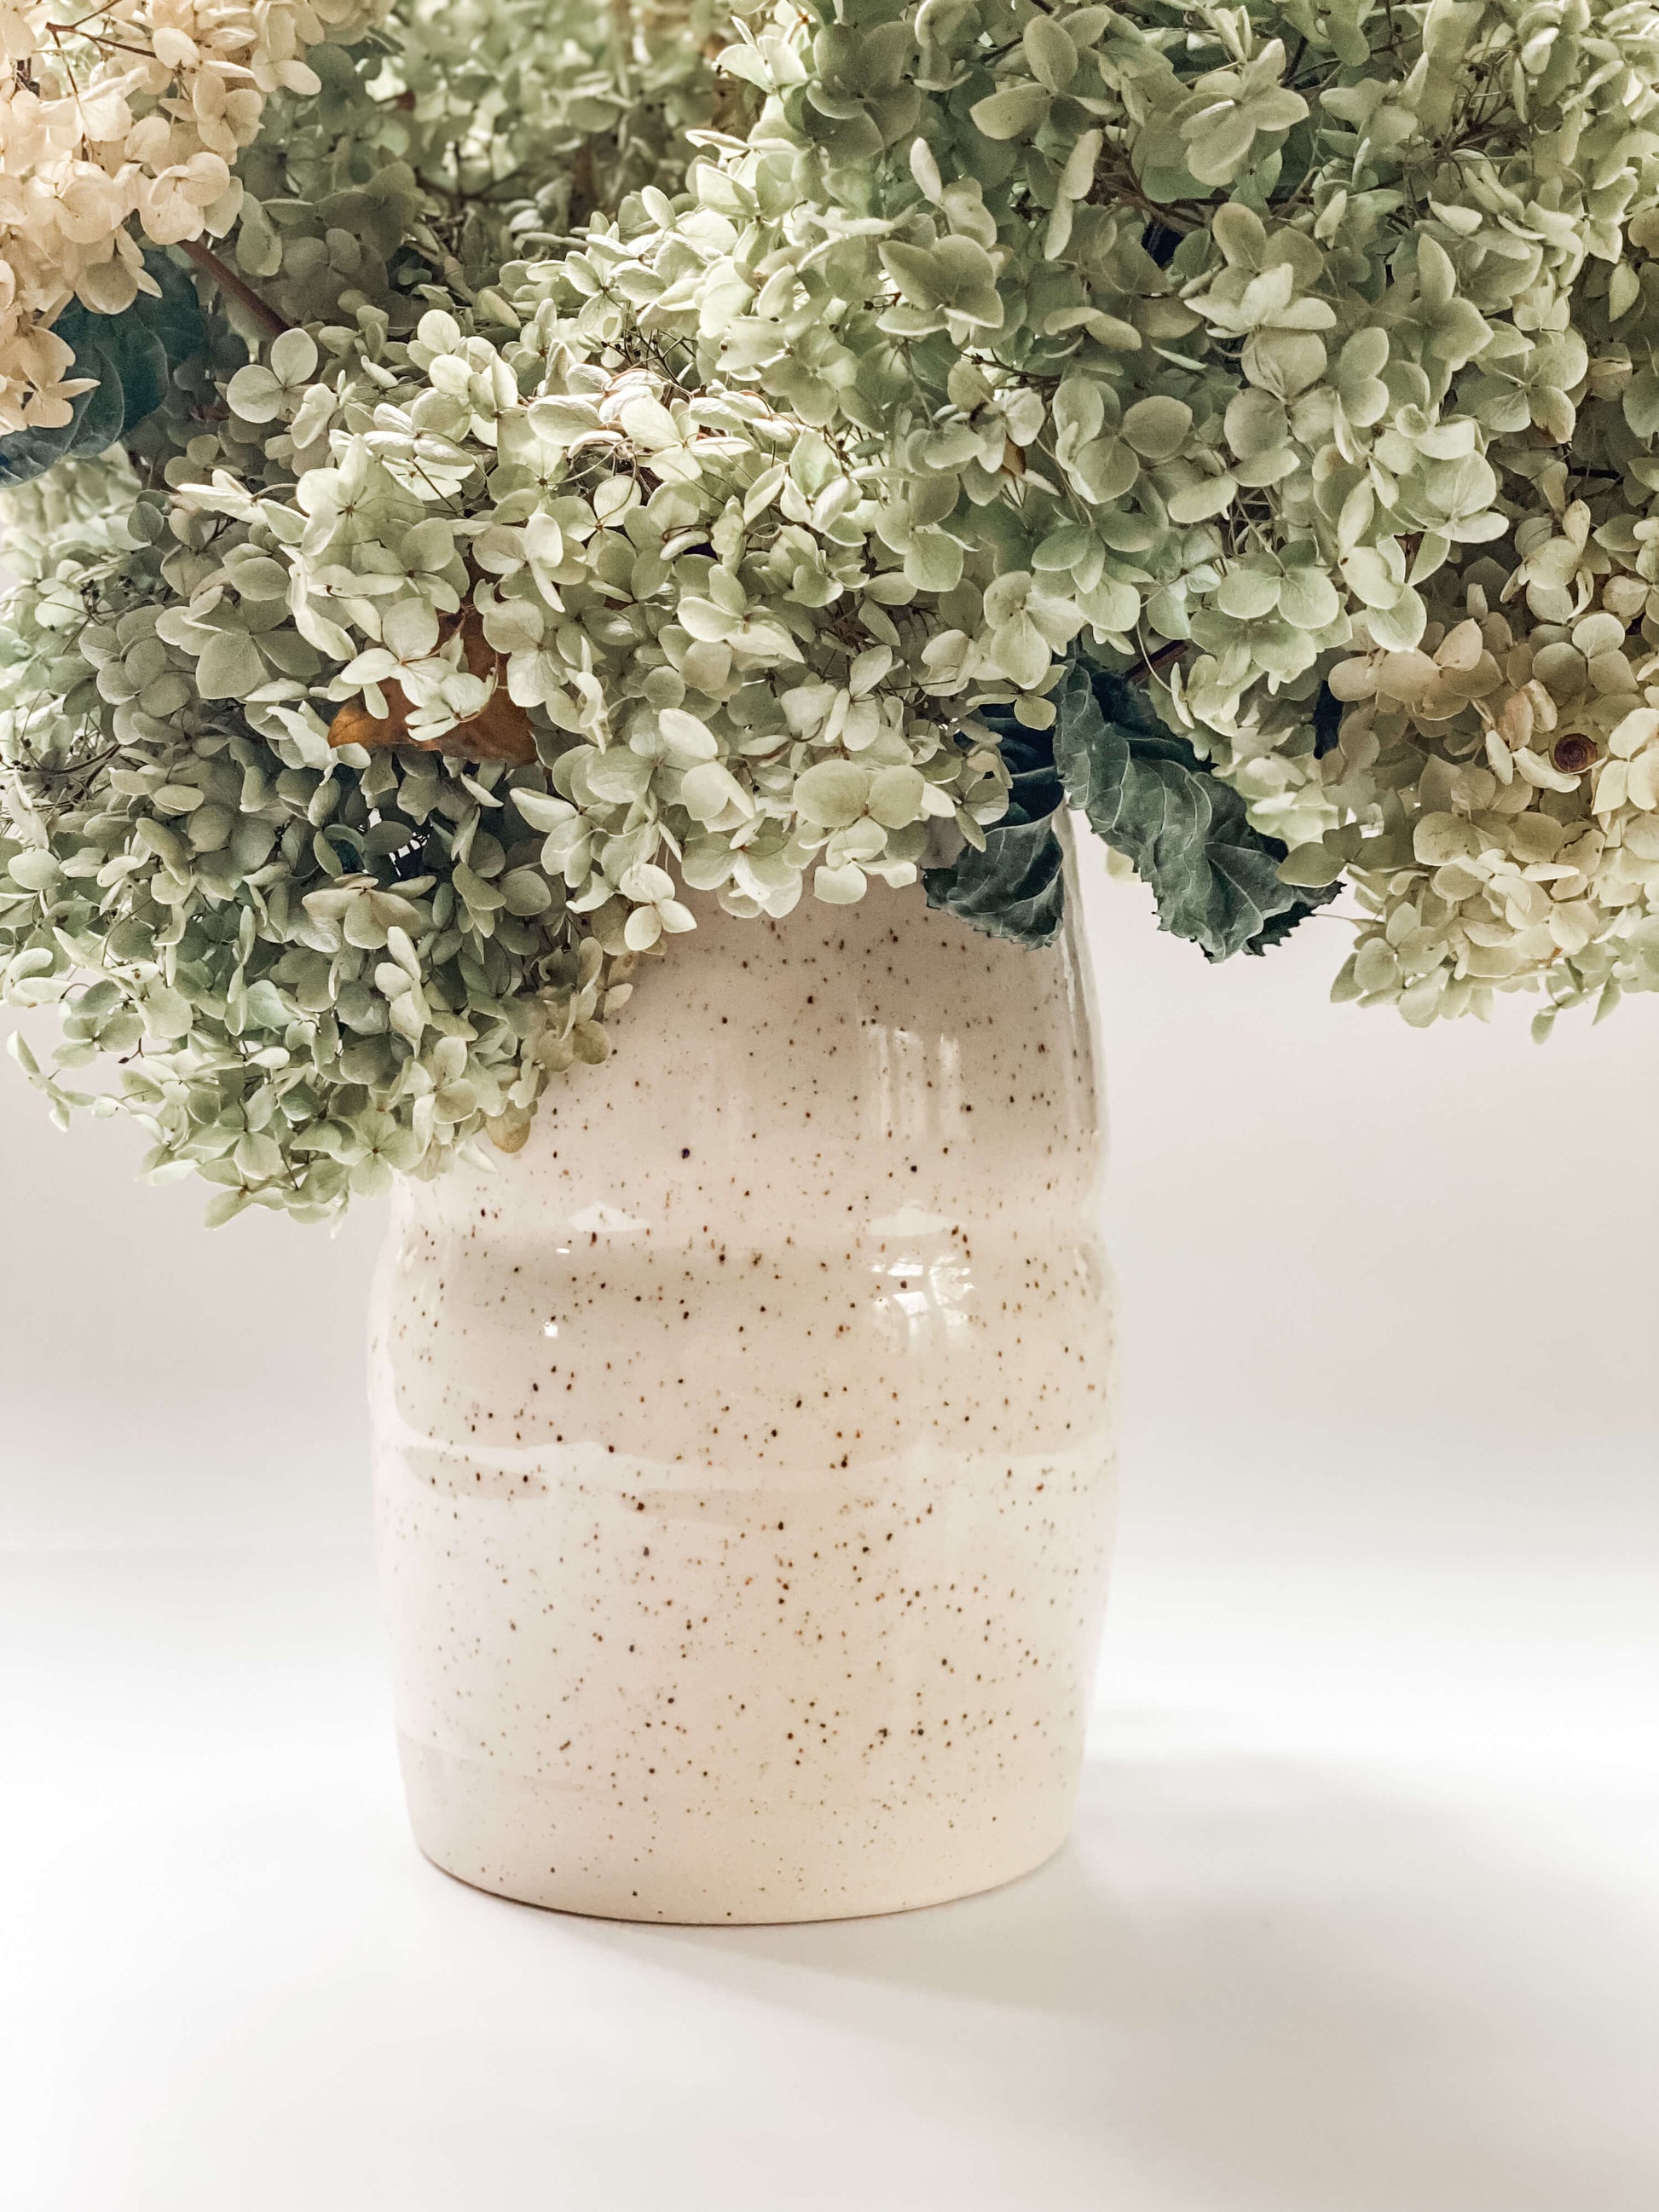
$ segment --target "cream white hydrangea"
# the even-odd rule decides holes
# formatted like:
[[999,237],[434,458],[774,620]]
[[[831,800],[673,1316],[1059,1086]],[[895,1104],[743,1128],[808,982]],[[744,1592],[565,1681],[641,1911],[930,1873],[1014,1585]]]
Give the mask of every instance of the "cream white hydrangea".
[[141,239],[162,246],[223,235],[234,222],[242,197],[235,162],[256,136],[266,100],[278,90],[313,94],[321,85],[304,55],[324,40],[356,37],[386,15],[391,0],[117,0],[65,12],[52,0],[0,0],[0,433],[66,425],[78,391],[70,349],[50,326],[71,298],[99,313],[117,313],[156,284],[143,266]]

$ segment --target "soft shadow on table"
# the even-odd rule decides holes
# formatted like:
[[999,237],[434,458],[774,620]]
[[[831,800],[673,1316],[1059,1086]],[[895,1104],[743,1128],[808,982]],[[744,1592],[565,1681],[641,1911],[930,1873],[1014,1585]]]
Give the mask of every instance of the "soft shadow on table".
[[1206,2212],[1645,2212],[1659,2203],[1659,2131],[1636,2129],[1659,2049],[1631,2047],[1629,1978],[1653,1978],[1652,1931],[1618,1922],[1595,1893],[1424,1807],[1290,1761],[1194,1757],[1115,1759],[1088,1768],[1074,1841],[1044,1869],[985,1898],[882,1920],[750,1929],[649,1929],[579,1923],[589,1939],[888,2045],[896,2066],[925,2060],[930,2090],[970,2130],[994,2106],[1077,2158],[1097,2149],[1119,2175],[1127,2163]]

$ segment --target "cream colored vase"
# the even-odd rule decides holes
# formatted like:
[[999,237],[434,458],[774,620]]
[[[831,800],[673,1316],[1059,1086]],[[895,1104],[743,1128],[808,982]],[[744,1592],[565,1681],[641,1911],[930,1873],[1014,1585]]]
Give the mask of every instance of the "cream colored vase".
[[908,893],[876,890],[853,908],[805,902],[783,923],[734,923],[711,909],[645,972],[605,1063],[556,1084],[519,1155],[401,1190],[375,1293],[370,1351],[379,1529],[403,1770],[416,1840],[438,1866],[490,1892],[591,1915],[684,1923],[765,1923],[869,1914],[925,1905],[997,1885],[1044,1861],[1068,1832],[1102,1620],[1112,1501],[1109,1285],[1097,1222],[1103,1154],[1086,967],[1074,937],[1042,953],[988,941]]

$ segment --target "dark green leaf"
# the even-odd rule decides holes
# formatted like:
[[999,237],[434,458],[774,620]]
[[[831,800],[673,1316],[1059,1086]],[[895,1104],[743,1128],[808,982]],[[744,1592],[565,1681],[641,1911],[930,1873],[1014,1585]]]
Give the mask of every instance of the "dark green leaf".
[[1036,946],[1049,944],[1058,932],[1064,910],[1063,853],[1053,822],[1064,796],[1048,738],[1023,729],[1005,709],[987,708],[981,716],[994,731],[1012,776],[1008,811],[1000,821],[988,829],[983,853],[968,846],[951,866],[923,872],[928,904],[963,919],[988,935]]
[[52,328],[74,350],[73,374],[96,378],[94,387],[74,399],[71,422],[58,429],[28,429],[0,438],[0,486],[28,482],[63,459],[94,459],[154,412],[166,398],[173,368],[204,349],[206,333],[191,281],[164,255],[152,252],[145,256],[145,267],[161,287],[160,297],[141,295],[118,315],[99,315],[72,301]]
[[1121,678],[1078,661],[1056,690],[1055,758],[1069,802],[1084,811],[1098,835],[1126,857],[1152,890],[1162,927],[1198,943],[1208,958],[1218,961],[1241,951],[1260,952],[1281,940],[1304,915],[1336,895],[1336,886],[1310,891],[1283,884],[1277,872],[1287,848],[1249,824],[1243,799],[1201,761],[1188,741],[1160,724],[1145,692]]

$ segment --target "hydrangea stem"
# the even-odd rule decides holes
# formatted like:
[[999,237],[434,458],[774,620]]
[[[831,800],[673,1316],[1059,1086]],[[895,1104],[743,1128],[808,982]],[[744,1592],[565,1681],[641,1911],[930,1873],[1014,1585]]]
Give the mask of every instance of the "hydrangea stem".
[[270,337],[280,336],[292,326],[271,307],[204,244],[198,240],[183,240],[181,249],[192,264],[213,281],[225,294],[242,306]]

